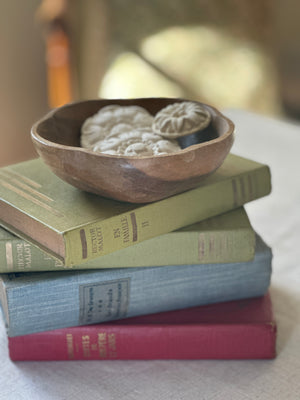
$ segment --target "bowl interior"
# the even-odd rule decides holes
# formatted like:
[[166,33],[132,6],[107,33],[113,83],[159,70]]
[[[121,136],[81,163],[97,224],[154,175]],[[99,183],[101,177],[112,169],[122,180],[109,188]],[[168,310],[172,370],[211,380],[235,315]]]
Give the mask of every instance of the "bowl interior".
[[[149,112],[154,115],[165,106],[177,102],[186,101],[181,99],[161,98],[146,98],[144,99],[94,100],[80,102],[67,105],[55,110],[38,124],[35,134],[53,143],[65,146],[80,147],[80,131],[84,120],[96,113],[102,108],[108,105],[115,104],[126,106],[129,105],[138,105],[145,108]],[[231,130],[230,121],[220,114],[217,110],[210,106],[202,104],[211,114],[211,122],[208,127],[201,131],[201,134],[197,133],[178,139],[180,146],[184,149],[194,144],[205,143],[211,140],[220,138]]]

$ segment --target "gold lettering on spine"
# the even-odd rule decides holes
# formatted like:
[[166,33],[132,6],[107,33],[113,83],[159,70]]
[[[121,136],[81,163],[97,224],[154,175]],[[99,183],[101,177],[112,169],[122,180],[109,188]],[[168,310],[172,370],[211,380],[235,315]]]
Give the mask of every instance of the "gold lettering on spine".
[[13,260],[12,243],[10,242],[6,242],[5,248],[6,250],[6,255],[7,269],[9,270],[13,270]]
[[89,335],[86,335],[82,336],[82,341],[83,357],[86,358],[90,358],[91,355],[90,350],[90,339]]
[[68,358],[70,359],[74,359],[74,348],[73,339],[73,335],[69,333],[70,334],[66,334],[67,348]]
[[[132,231],[132,242],[136,242],[138,239],[137,221],[135,212],[132,212],[128,215],[130,215],[130,222],[127,215],[123,215],[120,220],[121,224],[121,228],[123,243],[127,243],[130,242],[130,228],[129,223],[131,223]],[[119,231],[116,228],[114,231],[114,237],[119,237]]]
[[31,269],[32,260],[31,251],[31,245],[29,243],[25,243],[24,241],[24,254],[25,266],[24,264],[25,269]]
[[104,241],[103,234],[100,226],[89,230],[90,236],[91,237],[92,253],[95,254],[103,252],[104,246]]
[[122,233],[123,243],[128,243],[130,241],[129,228],[127,216],[126,215],[121,218],[121,227]]
[[102,332],[98,333],[98,345],[99,357],[102,359],[106,359],[107,357],[107,343],[106,334],[105,332]]
[[109,335],[108,333],[108,344],[109,354],[109,358],[116,358],[117,356],[116,339],[116,335],[114,333],[110,333]]
[[115,333],[98,332],[98,346],[99,358],[102,359],[112,359],[117,358],[117,348],[116,337]]

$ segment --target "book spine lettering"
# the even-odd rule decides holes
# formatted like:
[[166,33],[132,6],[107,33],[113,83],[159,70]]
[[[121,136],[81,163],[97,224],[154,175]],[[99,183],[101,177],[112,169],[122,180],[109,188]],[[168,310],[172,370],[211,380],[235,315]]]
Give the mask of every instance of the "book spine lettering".
[[[240,208],[194,224],[176,231],[170,232],[134,245],[134,250],[130,247],[122,249],[73,267],[73,269],[88,269],[156,266],[169,265],[216,263],[227,263],[253,260],[255,245],[255,233],[244,209]],[[63,263],[32,244],[2,229],[0,233],[0,273],[20,272],[65,270],[70,268],[63,265]]]
[[21,272],[45,270],[45,271],[66,269],[61,261],[49,256],[49,255],[23,239],[20,239],[12,235],[11,238],[7,240],[4,239],[0,240],[0,273]]
[[118,326],[108,325],[74,328],[9,338],[9,352],[12,360],[99,360],[156,359],[259,359],[275,357],[276,330],[274,324],[270,323],[260,324],[211,324],[175,325]]
[[[180,309],[202,305],[261,296],[267,291],[270,283],[272,254],[270,249],[257,237],[256,242],[257,253],[252,261],[227,264],[207,264],[118,269],[92,270],[82,272],[76,271],[28,274],[3,275],[2,279],[7,292],[9,322],[7,332],[9,337],[73,326],[101,323],[122,318]],[[24,297],[29,290],[30,294],[24,304]]]
[[[254,256],[255,236],[252,229],[226,229],[219,231],[215,230],[199,232],[174,232],[136,244],[133,253],[131,248],[122,249],[115,252],[73,267],[75,269],[114,268],[169,265],[230,262],[235,262],[251,260]],[[30,243],[16,237],[12,237],[8,240],[0,239],[0,273],[39,271],[50,271],[72,269],[63,265],[61,261],[50,256]]]
[[[249,260],[254,257],[255,240],[255,236],[250,234],[247,230],[239,230],[235,231],[211,232],[205,234],[201,232],[198,236],[198,263],[222,263],[240,261],[240,258],[245,256],[245,260]],[[242,242],[246,245],[243,247]],[[241,254],[243,252],[243,256]]]
[[[268,194],[270,190],[270,174],[269,167],[265,167],[251,173],[246,173],[236,178],[231,179],[231,182],[225,181],[218,182],[213,185],[200,187],[198,191],[189,192],[138,208],[133,212],[124,213],[107,220],[90,224],[88,226],[79,228],[66,232],[64,237],[66,250],[65,265],[72,265],[80,264],[88,259],[93,259],[151,238],[189,225],[196,221],[200,221],[236,208],[250,201]],[[181,214],[179,210],[185,210]]]

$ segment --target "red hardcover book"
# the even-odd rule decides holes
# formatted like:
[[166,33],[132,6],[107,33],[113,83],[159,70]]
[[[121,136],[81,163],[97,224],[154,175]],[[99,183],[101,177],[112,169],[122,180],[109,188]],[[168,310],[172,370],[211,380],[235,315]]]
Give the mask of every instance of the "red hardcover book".
[[271,299],[269,294],[263,297],[238,301],[229,302],[131,318],[107,323],[75,327],[9,338],[9,355],[12,360],[67,360],[144,359],[266,359],[275,357],[276,333],[276,324],[273,316]]

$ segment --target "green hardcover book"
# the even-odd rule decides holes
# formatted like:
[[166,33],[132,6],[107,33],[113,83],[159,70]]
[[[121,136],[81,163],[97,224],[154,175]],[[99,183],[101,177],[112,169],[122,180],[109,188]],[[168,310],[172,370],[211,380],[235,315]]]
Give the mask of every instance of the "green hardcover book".
[[60,259],[65,266],[79,265],[87,261],[160,235],[237,208],[248,202],[269,194],[271,189],[270,169],[266,165],[233,155],[229,155],[221,167],[213,174],[207,178],[196,188],[157,202],[141,205],[110,200],[77,189],[57,178],[39,158],[0,169],[0,220],[3,227],[33,243]]
[[[232,263],[252,260],[255,252],[255,233],[250,224],[248,217],[244,208],[240,208],[177,230],[142,242],[130,247],[116,251],[112,253],[73,267],[75,269],[114,268],[131,267],[196,264],[219,263]],[[0,272],[52,271],[65,269],[62,262],[52,257],[37,247],[5,230],[0,228]]]

